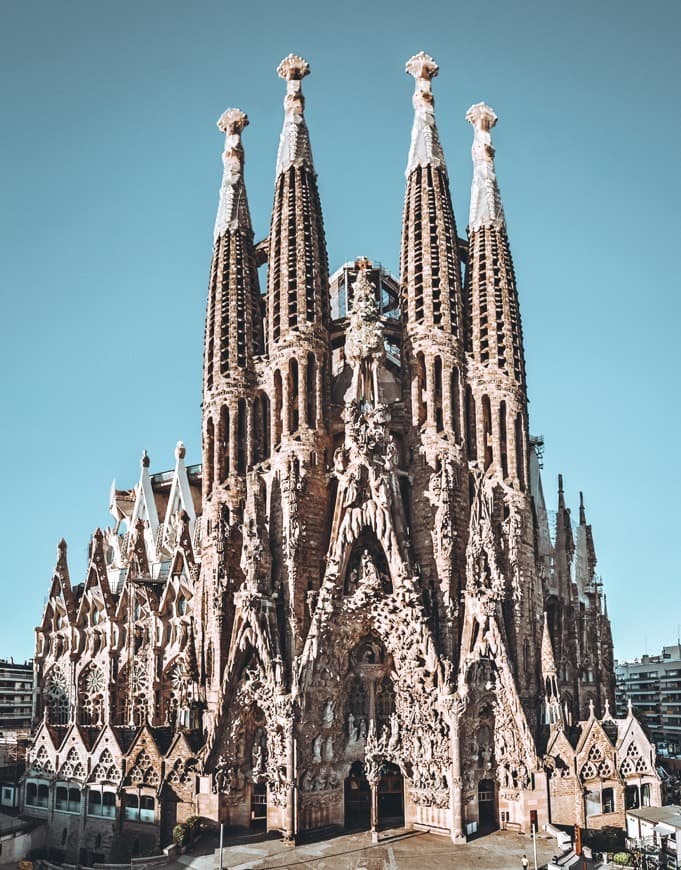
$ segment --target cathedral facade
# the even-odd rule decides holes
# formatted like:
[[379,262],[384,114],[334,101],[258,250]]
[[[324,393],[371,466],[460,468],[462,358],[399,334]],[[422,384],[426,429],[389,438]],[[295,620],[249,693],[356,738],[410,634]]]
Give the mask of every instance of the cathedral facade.
[[[415,82],[413,127],[408,159],[399,280],[364,256],[329,274],[322,214],[301,87],[310,67],[292,54],[277,69],[287,85],[269,237],[255,244],[244,181],[243,112],[230,108],[217,122],[226,137],[207,304],[203,374],[202,463],[187,467],[180,442],[173,471],[153,475],[145,453],[137,486],[110,492],[111,526],[93,534],[85,582],[71,584],[63,541],[37,640],[39,716],[23,789],[23,813],[49,819],[50,846],[83,863],[121,857],[170,842],[175,826],[193,816],[235,828],[279,829],[287,839],[312,829],[399,824],[443,833],[460,843],[472,832],[499,826],[525,831],[550,821],[594,827],[623,822],[625,807],[661,800],[653,750],[633,715],[614,719],[614,650],[584,503],[574,523],[560,487],[553,535],[540,479],[540,439],[530,438],[521,322],[515,276],[495,170],[491,131],[498,118],[484,102],[471,107],[466,116],[473,128],[473,176],[467,238],[458,236],[431,86],[439,68],[422,52],[406,64]],[[259,285],[259,267],[267,264],[266,288]]]

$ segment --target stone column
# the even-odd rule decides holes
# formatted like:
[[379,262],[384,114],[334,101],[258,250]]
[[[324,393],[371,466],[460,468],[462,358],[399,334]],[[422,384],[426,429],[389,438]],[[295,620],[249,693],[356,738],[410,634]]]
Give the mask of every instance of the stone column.
[[295,749],[294,720],[292,715],[287,725],[286,742],[286,762],[287,794],[285,823],[283,840],[287,845],[295,845],[296,829],[296,814],[295,810],[296,792]]
[[450,835],[453,843],[466,843],[463,821],[463,810],[462,791],[463,787],[461,763],[459,724],[460,718],[465,708],[465,700],[456,695],[446,700],[446,711],[450,732],[451,771],[450,776]]

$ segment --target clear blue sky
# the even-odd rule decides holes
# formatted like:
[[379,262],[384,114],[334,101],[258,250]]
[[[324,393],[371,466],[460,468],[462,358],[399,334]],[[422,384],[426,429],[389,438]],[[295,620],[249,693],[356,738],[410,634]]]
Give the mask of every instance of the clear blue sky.
[[493,136],[521,297],[533,432],[545,435],[545,489],[552,508],[558,471],[565,474],[567,498],[576,511],[579,488],[584,490],[612,616],[617,656],[630,657],[675,641],[681,614],[679,591],[679,279],[679,42],[681,7],[677,2],[450,2],[234,2],[5,0],[0,37],[0,90],[2,101],[0,237],[3,473],[0,655],[29,656],[51,577],[58,538],[67,537],[73,583],[83,580],[89,534],[107,521],[109,483],[135,485],[142,449],[148,449],[155,472],[172,467],[175,441],[185,440],[189,462],[200,462],[200,396],[203,317],[223,144],[215,120],[228,105],[246,110],[247,185],[257,237],[267,235],[284,86],[274,67],[289,51],[304,55],[313,67],[304,87],[332,267],[363,253],[397,269],[404,177],[412,116],[412,80],[403,73],[406,58],[422,49],[433,55],[442,69],[434,84],[439,128],[446,152],[460,234],[465,232],[469,196],[471,129],[463,118],[470,104],[485,99],[501,117]]

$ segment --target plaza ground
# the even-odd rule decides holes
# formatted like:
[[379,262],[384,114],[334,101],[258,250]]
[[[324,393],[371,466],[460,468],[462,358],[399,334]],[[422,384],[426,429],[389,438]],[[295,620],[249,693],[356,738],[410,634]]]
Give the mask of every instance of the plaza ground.
[[[379,843],[373,846],[367,832],[343,834],[293,847],[287,846],[278,838],[253,838],[225,844],[223,851],[223,870],[270,870],[288,868],[299,870],[429,870],[433,868],[457,868],[467,870],[520,870],[522,856],[526,853],[533,869],[532,837],[509,832],[497,831],[463,845],[454,845],[445,837],[398,828],[381,832]],[[202,840],[195,853],[181,856],[171,866],[172,870],[215,870],[218,866],[218,854],[212,850],[216,840],[212,837]],[[542,869],[557,851],[555,839],[541,833],[537,838],[537,867]]]

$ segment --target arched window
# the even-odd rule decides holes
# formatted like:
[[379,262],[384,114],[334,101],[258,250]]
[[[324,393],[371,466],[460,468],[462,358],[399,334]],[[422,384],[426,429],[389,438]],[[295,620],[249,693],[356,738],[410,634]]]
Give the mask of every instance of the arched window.
[[436,429],[439,432],[444,430],[443,402],[443,388],[442,365],[442,360],[439,355],[434,358],[434,383],[435,405],[435,415]]
[[247,464],[247,411],[246,402],[243,398],[239,399],[237,411],[237,472],[241,474],[245,473]]
[[455,436],[457,442],[460,441],[461,435],[459,390],[460,392],[460,376],[458,367],[454,367],[451,372],[450,393],[450,409],[451,419],[450,424]]
[[309,353],[307,359],[307,385],[306,408],[307,425],[311,428],[315,428],[317,423],[316,393],[316,361],[313,353]]
[[221,436],[219,456],[220,481],[224,482],[229,474],[230,470],[230,457],[229,453],[230,445],[230,416],[228,406],[223,406],[221,410],[220,423],[220,438]]
[[466,421],[467,429],[468,451],[469,459],[473,460],[477,459],[477,438],[476,415],[476,406],[475,399],[472,393],[470,386],[466,386]]
[[518,413],[515,420],[515,442],[516,464],[516,469],[520,490],[525,491],[525,462],[524,439],[524,434],[522,416]]
[[206,430],[206,438],[205,453],[206,459],[204,473],[206,495],[210,497],[213,485],[214,465],[214,426],[212,418],[210,416],[207,421]]
[[422,425],[426,419],[427,409],[425,397],[427,388],[425,360],[423,353],[419,352],[416,357],[416,406],[414,410],[415,417],[414,422],[415,425]]
[[270,405],[269,400],[266,394],[261,392],[256,397],[254,405],[254,462],[262,462],[270,456]]
[[487,395],[483,395],[482,400],[483,422],[484,454],[484,466],[486,470],[491,466],[493,459],[492,436],[492,420],[490,399]]
[[298,431],[299,425],[299,409],[298,405],[299,399],[299,389],[298,366],[297,360],[292,358],[289,363],[289,395],[288,399],[289,431],[292,434]]
[[272,434],[272,442],[275,447],[280,443],[282,427],[282,379],[280,371],[277,369],[274,373],[274,413],[273,418],[274,424]]
[[508,476],[508,458],[507,435],[507,416],[506,401],[501,401],[499,408],[499,429],[501,461],[502,476],[505,480]]

